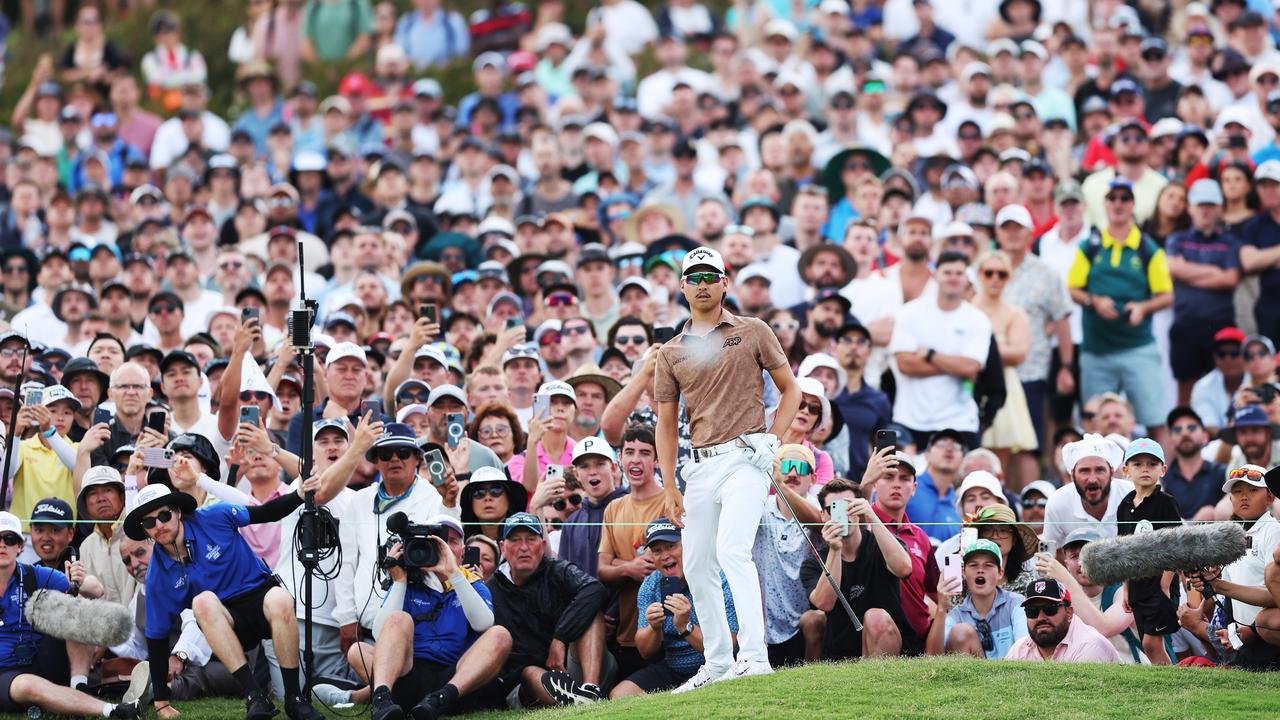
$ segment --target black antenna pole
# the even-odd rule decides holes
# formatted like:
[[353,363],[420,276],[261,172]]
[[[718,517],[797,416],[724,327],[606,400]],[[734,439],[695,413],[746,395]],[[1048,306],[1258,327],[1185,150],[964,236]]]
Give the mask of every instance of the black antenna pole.
[[[307,298],[305,288],[305,272],[303,242],[298,240],[298,255],[300,291],[303,307],[292,312],[292,343],[301,361],[303,371],[301,436],[300,482],[306,482],[313,470],[313,442],[312,435],[315,400],[314,347],[311,342],[310,331],[315,318],[313,313],[317,303]],[[304,570],[304,632],[305,646],[303,657],[305,672],[304,698],[310,698],[315,682],[313,638],[313,582],[320,554],[317,532],[318,514],[314,490],[305,494],[305,504],[301,517],[301,540],[298,551],[298,559]]]
[[24,337],[21,360],[17,376],[14,381],[13,392],[13,402],[5,439],[5,451],[3,463],[3,474],[0,478],[0,509],[7,508],[10,469],[15,448],[14,444],[16,423],[21,401],[19,390],[25,369],[29,345]]

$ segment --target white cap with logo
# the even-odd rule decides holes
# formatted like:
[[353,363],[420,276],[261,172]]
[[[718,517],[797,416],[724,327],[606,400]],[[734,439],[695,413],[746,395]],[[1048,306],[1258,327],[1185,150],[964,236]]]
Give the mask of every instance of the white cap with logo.
[[720,253],[713,249],[705,247],[699,247],[688,253],[683,260],[681,274],[684,275],[698,268],[705,268],[723,274],[725,273],[725,265]]
[[579,458],[592,455],[606,458],[611,462],[617,463],[616,456],[613,450],[606,441],[598,437],[585,437],[575,445],[572,455],[572,461],[576,463]]

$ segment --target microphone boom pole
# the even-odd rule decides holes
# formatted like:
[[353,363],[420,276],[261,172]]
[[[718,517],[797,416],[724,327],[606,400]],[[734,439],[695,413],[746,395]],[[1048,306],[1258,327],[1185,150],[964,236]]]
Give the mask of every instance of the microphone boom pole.
[[[300,359],[303,371],[301,405],[301,423],[300,482],[304,482],[311,476],[313,465],[313,442],[312,435],[315,399],[314,353],[310,332],[318,302],[307,298],[305,290],[305,266],[303,262],[303,242],[298,240],[298,252],[300,291],[303,307],[292,312],[292,342]],[[303,653],[305,679],[303,697],[308,699],[315,682],[313,639],[313,588],[314,576],[319,563],[320,550],[318,546],[318,513],[314,490],[305,493],[305,503],[301,518],[301,540],[297,554],[304,571],[304,631],[305,647]]]

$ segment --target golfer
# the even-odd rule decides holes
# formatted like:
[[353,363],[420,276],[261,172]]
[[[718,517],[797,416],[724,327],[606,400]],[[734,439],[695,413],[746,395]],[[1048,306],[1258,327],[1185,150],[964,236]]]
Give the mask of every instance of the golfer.
[[[700,689],[711,682],[772,673],[768,660],[758,577],[751,555],[754,537],[765,507],[779,434],[791,425],[802,396],[780,344],[768,326],[759,319],[735,316],[721,306],[729,286],[723,259],[717,251],[703,247],[691,251],[683,260],[681,288],[692,313],[683,331],[659,349],[655,369],[655,400],[658,412],[657,449],[664,484],[667,516],[684,529],[684,570],[704,635],[704,665],[674,693]],[[676,481],[678,403],[682,394],[689,419],[693,453],[682,469],[688,508]],[[781,394],[772,429],[765,433],[763,370],[768,371]],[[733,641],[724,609],[720,572],[726,577],[739,620],[737,662],[733,656]]]

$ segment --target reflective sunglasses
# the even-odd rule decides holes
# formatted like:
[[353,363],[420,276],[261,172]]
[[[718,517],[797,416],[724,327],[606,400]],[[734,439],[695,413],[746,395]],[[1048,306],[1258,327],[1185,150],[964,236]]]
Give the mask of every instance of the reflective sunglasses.
[[1001,269],[983,269],[983,275],[985,279],[993,279],[997,278],[1001,280],[1006,280],[1010,277],[1008,271]]
[[375,453],[375,458],[380,461],[384,462],[389,461],[394,457],[403,460],[407,460],[415,454],[416,449],[405,447],[396,447],[392,448],[384,448],[378,449]]
[[1253,482],[1258,482],[1262,481],[1264,477],[1263,473],[1256,470],[1242,467],[1230,471],[1228,475],[1229,479],[1244,479]]
[[415,403],[426,403],[430,396],[430,391],[426,388],[418,390],[408,389],[403,391],[396,396],[397,404],[403,405]]
[[780,461],[780,469],[783,475],[794,473],[803,476],[811,474],[813,470],[812,466],[806,461],[790,459],[785,459]]
[[1060,609],[1065,605],[1061,603],[1053,603],[1036,606],[1024,606],[1024,611],[1027,618],[1034,619],[1038,617],[1042,614],[1048,617],[1053,617],[1057,615]]
[[695,272],[684,275],[685,281],[692,285],[708,284],[709,285],[719,283],[724,276],[716,272]]
[[569,505],[580,506],[582,502],[582,495],[575,493],[564,498],[555,500],[552,504],[553,508],[559,511],[565,510]]
[[570,306],[576,304],[577,298],[569,293],[559,293],[553,293],[546,298],[547,304],[552,307],[563,306]]
[[560,334],[552,332],[543,335],[538,342],[540,346],[545,347],[560,344],[561,340]]
[[506,493],[506,489],[501,484],[495,484],[487,487],[480,487],[474,491],[474,497],[479,498],[483,497],[486,495],[492,498],[497,498],[502,496]]
[[[169,510],[162,510],[154,516],[144,517],[140,522],[141,526],[146,530],[154,529],[158,523],[162,524],[170,522],[173,517],[173,513]],[[8,540],[4,541],[8,544]]]
[[620,345],[635,345],[639,346],[647,343],[647,338],[642,335],[638,335],[634,336],[619,336],[615,337],[615,344]]
[[1044,497],[1039,499],[1028,499],[1022,500],[1021,504],[1024,509],[1041,508],[1047,507],[1048,500]]

